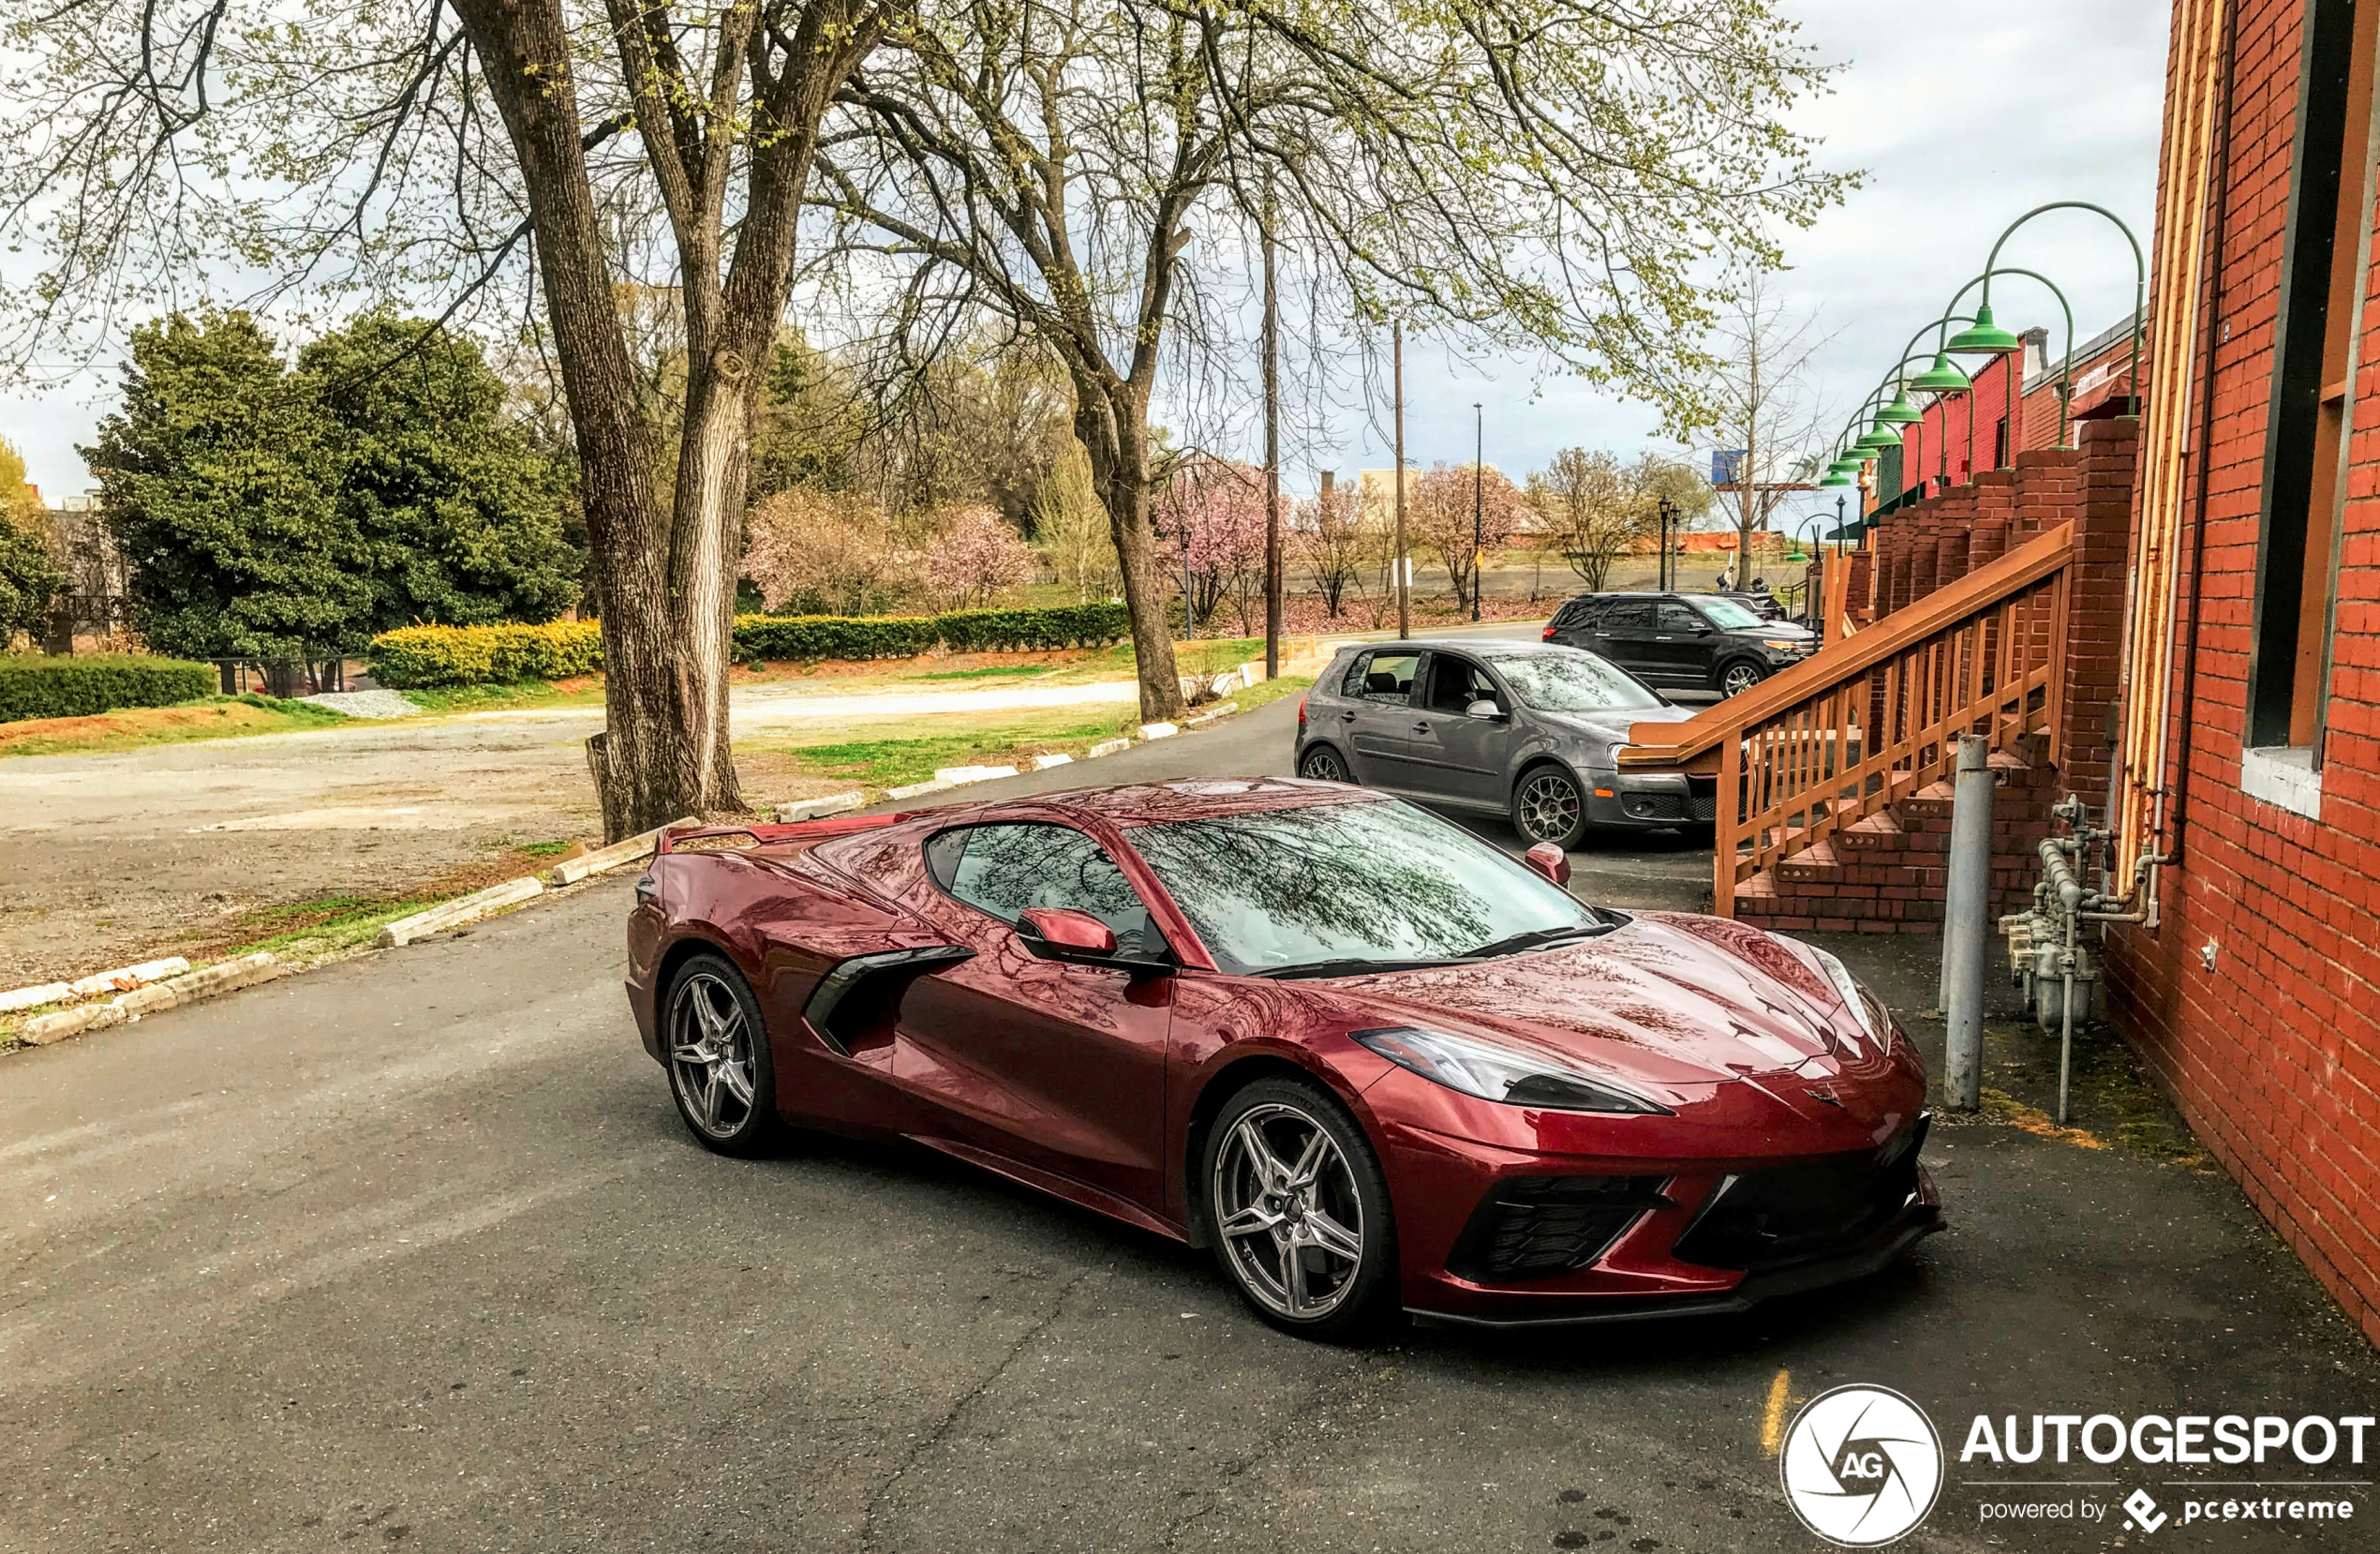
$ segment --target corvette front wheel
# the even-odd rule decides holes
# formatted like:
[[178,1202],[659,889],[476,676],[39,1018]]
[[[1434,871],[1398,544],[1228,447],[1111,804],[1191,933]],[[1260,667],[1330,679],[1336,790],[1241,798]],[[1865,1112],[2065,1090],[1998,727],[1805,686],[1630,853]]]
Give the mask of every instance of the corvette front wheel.
[[1361,1128],[1341,1104],[1317,1083],[1273,1077],[1254,1083],[1228,1099],[1208,1136],[1202,1176],[1218,1262],[1243,1297],[1264,1320],[1287,1331],[1328,1342],[1362,1337],[1391,1307],[1396,1282],[1395,1230],[1385,1179]]
[[681,964],[674,976],[664,1006],[665,1057],[674,1098],[685,1125],[707,1148],[733,1156],[757,1153],[774,1142],[781,1130],[775,1104],[773,1063],[758,1006],[738,970],[722,956],[703,952]]

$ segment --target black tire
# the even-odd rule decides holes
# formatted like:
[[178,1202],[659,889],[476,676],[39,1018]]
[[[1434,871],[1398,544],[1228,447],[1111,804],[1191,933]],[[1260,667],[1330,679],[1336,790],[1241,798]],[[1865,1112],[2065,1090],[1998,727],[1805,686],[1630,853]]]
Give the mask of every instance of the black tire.
[[1767,670],[1749,659],[1737,659],[1723,665],[1715,675],[1714,687],[1723,698],[1740,695],[1755,686],[1767,677]]
[[1298,776],[1309,780],[1340,783],[1352,783],[1353,779],[1344,759],[1332,746],[1318,742],[1310,746],[1299,759]]
[[722,955],[704,951],[678,965],[662,1005],[663,1056],[673,1099],[685,1125],[702,1145],[718,1153],[741,1157],[764,1153],[781,1143],[784,1129],[777,1110],[772,1055],[759,1008],[741,973]]
[[[1357,1120],[1322,1085],[1282,1075],[1256,1080],[1227,1099],[1205,1139],[1197,1180],[1214,1252],[1226,1278],[1261,1319],[1285,1332],[1323,1342],[1353,1342],[1381,1330],[1397,1316],[1397,1248],[1392,1205],[1376,1157]],[[1276,1163],[1294,1168],[1315,1131],[1328,1138],[1330,1149],[1317,1151],[1307,1186],[1268,1192],[1242,1137],[1243,1127],[1267,1143]],[[1352,1232],[1357,1255],[1338,1250]],[[1227,1218],[1255,1228],[1231,1229]]]
[[1589,829],[1587,793],[1574,774],[1555,764],[1546,762],[1525,770],[1513,787],[1510,814],[1512,827],[1527,844],[1554,843],[1569,852],[1581,844]]

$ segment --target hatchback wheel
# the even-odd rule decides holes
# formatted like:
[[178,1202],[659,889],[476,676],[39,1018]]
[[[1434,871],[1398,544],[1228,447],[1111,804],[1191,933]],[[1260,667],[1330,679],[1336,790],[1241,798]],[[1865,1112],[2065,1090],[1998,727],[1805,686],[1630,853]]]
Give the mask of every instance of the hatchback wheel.
[[1329,1341],[1356,1337],[1376,1324],[1389,1304],[1396,1280],[1395,1230],[1385,1179],[1360,1126],[1331,1096],[1311,1082],[1285,1078],[1258,1080],[1230,1098],[1209,1134],[1202,1174],[1217,1257],[1236,1288],[1263,1319],[1287,1331]]
[[1316,745],[1301,758],[1298,770],[1300,776],[1308,780],[1346,784],[1351,780],[1344,763],[1336,752],[1329,745]]
[[771,1056],[758,1007],[738,971],[722,957],[706,952],[688,961],[676,973],[665,1006],[664,1040],[673,1096],[683,1121],[702,1144],[720,1153],[741,1155],[757,1152],[773,1141],[779,1132]]
[[1587,830],[1585,798],[1575,779],[1565,770],[1552,766],[1541,766],[1524,774],[1512,799],[1512,819],[1515,829],[1531,843],[1554,843],[1568,851],[1577,847]]
[[1721,671],[1718,687],[1723,696],[1732,697],[1748,691],[1766,678],[1764,673],[1758,665],[1748,661],[1739,660],[1729,665]]

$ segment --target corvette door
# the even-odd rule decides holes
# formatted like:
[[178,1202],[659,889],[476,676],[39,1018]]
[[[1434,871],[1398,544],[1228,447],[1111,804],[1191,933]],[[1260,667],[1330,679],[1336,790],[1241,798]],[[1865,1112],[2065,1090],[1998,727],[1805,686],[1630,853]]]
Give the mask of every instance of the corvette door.
[[1161,1213],[1164,1077],[1170,1013],[1171,979],[1040,960],[1028,952],[1012,927],[1027,907],[1066,907],[1088,912],[1107,922],[1125,952],[1161,951],[1164,942],[1127,879],[1092,837],[1066,826],[1034,823],[981,825],[942,832],[928,844],[929,867],[947,899],[932,907],[939,924],[978,952],[974,959],[915,983],[903,1000],[894,1059],[894,1081],[940,1111],[955,1142],[1078,1180]]

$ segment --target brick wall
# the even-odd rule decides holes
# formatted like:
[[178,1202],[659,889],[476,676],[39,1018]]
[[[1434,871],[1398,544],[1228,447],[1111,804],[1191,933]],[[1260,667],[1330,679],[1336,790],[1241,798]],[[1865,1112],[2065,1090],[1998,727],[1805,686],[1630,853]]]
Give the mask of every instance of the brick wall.
[[[2296,107],[2302,0],[2246,0],[2239,15],[2219,344],[2211,378],[2215,410],[2205,508],[2185,504],[2182,544],[2186,567],[2193,525],[2204,524],[2204,563],[2194,590],[2185,571],[2179,609],[2196,629],[2195,679],[2186,706],[2177,698],[2169,746],[2176,865],[2164,873],[2160,926],[2110,933],[2110,1015],[2160,1077],[2202,1141],[2372,1338],[2380,1343],[2380,436],[2367,396],[2380,396],[2380,306],[2367,294],[2356,381],[2360,428],[2352,441],[2318,821],[2245,797],[2239,784],[2278,282]],[[2196,491],[2195,461],[2184,469],[2184,492]]]

